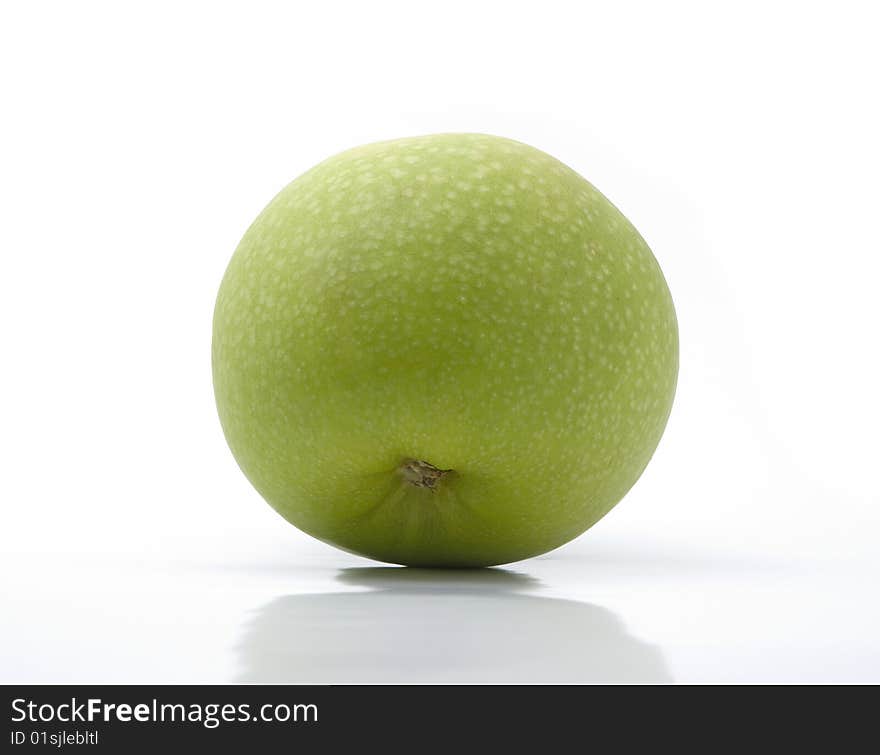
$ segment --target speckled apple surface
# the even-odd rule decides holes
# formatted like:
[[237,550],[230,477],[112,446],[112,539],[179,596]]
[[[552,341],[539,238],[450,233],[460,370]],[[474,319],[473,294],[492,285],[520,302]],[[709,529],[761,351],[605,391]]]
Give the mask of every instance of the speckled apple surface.
[[222,426],[236,461],[262,496],[288,521],[319,539],[378,560],[420,566],[477,566],[505,563],[545,552],[579,535],[611,509],[640,476],[659,442],[673,402],[678,366],[678,336],[674,308],[664,277],[648,246],[627,219],[585,179],[549,155],[521,143],[487,135],[443,134],[371,144],[332,157],[293,181],[274,198],[243,236],[222,281],[214,312],[212,357],[215,393]]

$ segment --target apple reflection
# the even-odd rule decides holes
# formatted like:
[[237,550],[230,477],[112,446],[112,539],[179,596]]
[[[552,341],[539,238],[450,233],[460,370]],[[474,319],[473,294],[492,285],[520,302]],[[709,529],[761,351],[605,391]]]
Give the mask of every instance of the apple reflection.
[[541,584],[530,576],[501,569],[443,571],[388,567],[342,569],[337,578],[355,591],[280,596],[260,609],[248,624],[237,650],[240,670],[236,681],[270,683],[505,683],[664,682],[672,681],[660,650],[629,635],[620,620],[607,609],[591,604],[528,594]]

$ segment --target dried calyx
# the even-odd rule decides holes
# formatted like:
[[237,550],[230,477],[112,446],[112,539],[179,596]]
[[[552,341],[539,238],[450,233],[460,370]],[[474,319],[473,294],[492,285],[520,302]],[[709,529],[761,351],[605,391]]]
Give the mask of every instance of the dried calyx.
[[433,491],[435,490],[440,479],[454,470],[448,469],[440,469],[425,461],[409,459],[400,464],[399,470],[404,479],[415,486],[426,488]]

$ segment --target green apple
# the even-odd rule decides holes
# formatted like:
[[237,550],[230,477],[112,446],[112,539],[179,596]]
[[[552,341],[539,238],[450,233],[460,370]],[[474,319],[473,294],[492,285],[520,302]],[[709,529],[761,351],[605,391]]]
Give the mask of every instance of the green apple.
[[247,230],[231,261],[218,293],[213,325],[213,378],[221,424],[236,460],[259,493],[288,521],[323,541],[378,560],[408,565],[469,567],[504,563],[543,553],[579,535],[611,509],[637,480],[656,448],[671,409],[678,369],[678,336],[674,308],[664,277],[645,241],[621,213],[585,179],[549,155],[516,141],[480,134],[441,134],[372,144],[346,151],[319,164],[282,189]]

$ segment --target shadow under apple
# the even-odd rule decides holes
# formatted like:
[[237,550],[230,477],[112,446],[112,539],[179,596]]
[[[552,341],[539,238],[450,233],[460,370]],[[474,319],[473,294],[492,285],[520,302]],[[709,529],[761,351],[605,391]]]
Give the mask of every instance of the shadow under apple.
[[532,577],[502,569],[443,571],[388,567],[342,569],[337,578],[357,591],[284,595],[261,607],[247,626],[237,649],[240,672],[235,681],[273,683],[516,683],[667,682],[672,680],[660,650],[627,634],[622,622],[607,609],[591,604],[528,594],[541,584]]

